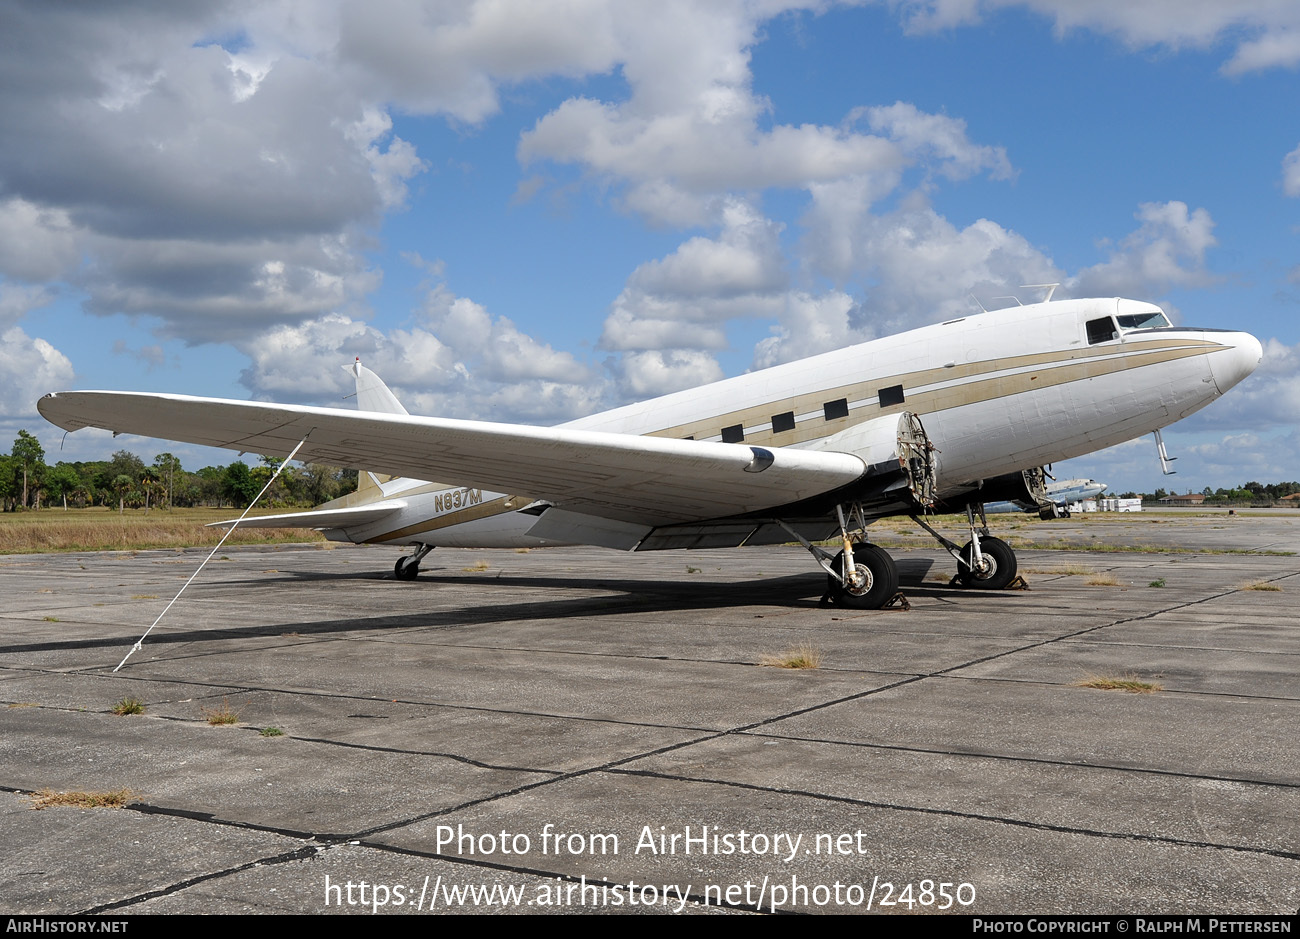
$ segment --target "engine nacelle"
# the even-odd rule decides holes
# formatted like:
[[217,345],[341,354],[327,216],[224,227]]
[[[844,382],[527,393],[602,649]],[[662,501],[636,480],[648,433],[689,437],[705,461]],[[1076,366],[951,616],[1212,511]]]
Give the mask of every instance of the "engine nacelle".
[[824,439],[816,449],[853,453],[862,459],[868,466],[867,480],[878,480],[879,485],[862,497],[864,502],[889,501],[913,502],[917,507],[930,507],[936,498],[938,471],[937,452],[931,443],[918,416],[908,410],[897,414],[881,416],[854,426]]
[[1014,502],[1030,506],[1037,505],[1041,511],[1052,511],[1050,517],[1056,517],[1054,504],[1046,492],[1046,473],[1042,467],[1035,467],[1021,472],[1008,474],[984,480],[977,486],[956,496],[949,496],[935,505],[935,511],[940,514],[964,511],[968,505],[991,502]]

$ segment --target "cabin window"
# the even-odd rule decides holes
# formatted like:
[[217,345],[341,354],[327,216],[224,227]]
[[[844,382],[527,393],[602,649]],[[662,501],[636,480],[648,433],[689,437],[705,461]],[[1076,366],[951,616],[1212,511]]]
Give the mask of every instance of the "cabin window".
[[742,423],[722,428],[721,436],[722,442],[733,443],[744,442],[744,432]]
[[824,403],[824,416],[827,421],[848,417],[848,403],[846,398]]
[[1088,321],[1086,325],[1088,344],[1096,344],[1114,339],[1118,337],[1113,320],[1109,317]]
[[773,433],[780,433],[794,430],[796,425],[795,419],[793,411],[789,411],[779,414],[773,415],[771,419],[772,429]]
[[879,404],[882,408],[904,403],[905,397],[902,384],[883,388],[878,391]]

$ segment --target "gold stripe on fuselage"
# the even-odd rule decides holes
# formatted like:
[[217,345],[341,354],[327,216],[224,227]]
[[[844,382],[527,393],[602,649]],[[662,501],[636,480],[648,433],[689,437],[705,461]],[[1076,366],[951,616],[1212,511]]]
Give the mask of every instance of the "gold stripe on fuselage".
[[365,543],[380,543],[450,527],[459,524],[514,511],[529,504],[533,500],[512,496],[504,496],[416,523],[390,532],[365,539]]
[[[905,410],[922,415],[951,407],[981,402],[999,394],[1011,394],[1190,356],[1206,354],[1226,347],[1207,340],[1181,339],[1172,344],[1165,340],[1134,341],[1123,345],[1022,355],[882,376],[761,404],[647,433],[651,436],[720,440],[721,428],[738,425],[745,427],[745,443],[787,446],[826,437],[882,414],[897,413]],[[1016,374],[993,375],[1042,366],[1055,373],[1065,368],[1066,374],[1055,374],[1047,381],[1040,372],[1036,381],[1009,382],[1005,391],[990,391],[990,384],[1020,377]],[[901,385],[906,399],[900,404],[871,409],[880,389]],[[770,429],[772,415],[793,411],[798,422],[793,430],[774,434]],[[846,398],[849,410],[848,417],[824,420],[823,404]]]

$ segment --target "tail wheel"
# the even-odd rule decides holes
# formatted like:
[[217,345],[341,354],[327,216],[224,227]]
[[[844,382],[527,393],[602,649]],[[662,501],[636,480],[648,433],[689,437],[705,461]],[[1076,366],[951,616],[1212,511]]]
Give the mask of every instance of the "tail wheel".
[[[874,545],[864,543],[853,546],[854,571],[850,573],[850,584],[843,584],[835,577],[828,575],[830,597],[837,605],[854,609],[879,609],[898,592],[898,572],[893,559],[886,551]],[[836,571],[843,571],[844,554],[840,552],[832,562]]]
[[980,540],[981,564],[975,565],[973,543],[968,543],[962,550],[958,570],[958,578],[966,585],[973,588],[994,590],[1005,588],[1017,575],[1017,559],[1011,547],[999,539],[983,536]]

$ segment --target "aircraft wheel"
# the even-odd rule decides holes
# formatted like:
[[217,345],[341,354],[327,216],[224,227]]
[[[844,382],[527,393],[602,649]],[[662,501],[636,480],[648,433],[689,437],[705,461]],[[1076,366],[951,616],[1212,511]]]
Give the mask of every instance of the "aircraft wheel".
[[[879,609],[898,592],[898,572],[893,559],[886,551],[872,544],[862,543],[854,546],[853,551],[856,584],[847,586],[828,574],[830,597],[838,605],[855,609]],[[837,569],[842,569],[843,552],[839,552],[833,563]]]
[[401,556],[397,561],[394,568],[394,574],[397,580],[409,581],[414,580],[418,576],[419,570],[418,562],[413,562],[413,558],[406,556]]
[[1017,561],[1013,549],[999,538],[983,537],[980,541],[981,556],[983,563],[982,569],[974,569],[972,561],[973,555],[973,545],[969,542],[962,550],[962,558],[958,567],[958,577],[966,585],[973,588],[994,590],[1005,588],[1017,575]]

